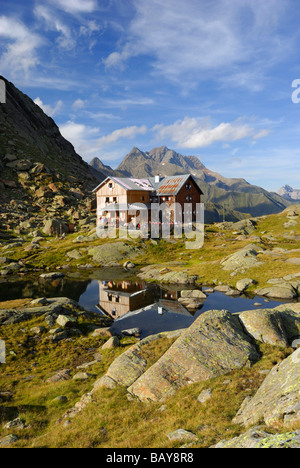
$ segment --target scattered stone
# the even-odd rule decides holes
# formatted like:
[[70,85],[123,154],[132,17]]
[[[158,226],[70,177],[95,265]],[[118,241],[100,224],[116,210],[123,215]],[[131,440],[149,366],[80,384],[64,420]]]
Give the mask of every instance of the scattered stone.
[[92,337],[112,337],[112,332],[110,327],[107,327],[103,328],[95,329],[92,334]]
[[80,380],[80,381],[89,380],[90,378],[94,378],[95,376],[96,375],[92,374],[86,372],[79,372],[73,376],[73,380],[77,381]]
[[53,273],[41,274],[40,277],[41,278],[45,280],[51,280],[56,279],[63,278],[66,276],[62,273],[58,273],[57,272]]
[[189,298],[198,299],[206,299],[207,297],[205,293],[199,290],[182,290],[181,292],[181,296],[182,298],[186,298],[191,299]]
[[226,293],[231,291],[231,287],[227,285],[218,285],[217,286],[216,285],[214,289],[217,293],[218,292]]
[[47,382],[50,383],[56,383],[62,381],[70,380],[71,379],[70,374],[71,374],[71,370],[69,369],[64,369],[66,370],[61,370],[59,371],[53,376],[47,379]]
[[0,448],[10,446],[12,445],[20,439],[15,435],[11,434],[1,439],[0,440]]
[[256,282],[256,281],[252,279],[246,278],[247,279],[243,279],[237,282],[236,287],[237,290],[241,292],[243,292],[251,286],[257,283]]
[[43,231],[44,234],[50,236],[61,236],[61,235],[69,233],[69,225],[57,219],[51,219],[47,221],[46,222]]
[[136,267],[137,266],[133,263],[129,261],[128,261],[124,263],[123,266],[124,269],[127,270],[135,269]]
[[82,258],[83,255],[82,254],[79,250],[73,250],[69,252],[67,252],[66,256],[72,259],[78,260]]
[[194,442],[198,440],[198,437],[194,434],[190,432],[183,429],[179,429],[175,431],[168,434],[168,439],[172,442]]
[[46,331],[46,328],[42,326],[38,326],[36,327],[32,327],[30,331],[36,335],[40,335]]
[[102,346],[102,350],[106,350],[115,348],[120,346],[120,342],[118,338],[119,337],[114,336],[110,338],[109,338],[107,342]]
[[197,401],[202,404],[206,403],[207,401],[211,399],[212,395],[212,390],[210,389],[206,389],[208,390],[203,390],[199,396],[198,395]]
[[77,319],[74,317],[63,315],[59,315],[56,321],[59,326],[63,328],[70,328],[77,324]]
[[129,329],[123,330],[121,331],[122,335],[128,336],[132,336],[139,337],[141,335],[142,331],[140,328],[131,328],[133,329]]
[[237,290],[233,289],[229,290],[231,291],[226,292],[226,296],[230,296],[234,297],[242,295],[241,294],[241,292]]
[[69,399],[65,396],[58,396],[51,401],[54,403],[63,404],[67,402],[68,400]]
[[4,429],[9,429],[22,430],[26,428],[26,426],[24,422],[18,417],[19,418],[14,419],[14,420],[9,422],[4,425]]
[[0,402],[7,402],[12,400],[13,396],[13,394],[9,391],[0,391]]
[[291,284],[286,282],[283,282],[272,286],[256,290],[255,293],[259,296],[265,296],[269,298],[280,299],[293,299],[297,297],[298,295],[297,291],[295,289]]
[[30,305],[40,305],[44,306],[48,304],[48,300],[45,298],[39,298],[37,299],[36,299],[30,302]]

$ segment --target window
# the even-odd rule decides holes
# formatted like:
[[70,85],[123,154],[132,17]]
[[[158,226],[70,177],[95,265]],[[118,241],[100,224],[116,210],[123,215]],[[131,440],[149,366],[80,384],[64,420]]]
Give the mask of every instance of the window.
[[109,189],[113,189],[113,183],[109,183],[108,186]]
[[111,203],[110,202],[110,201],[109,197],[106,197],[105,202],[107,204]]
[[113,197],[113,203],[117,203],[118,201],[117,197]]
[[188,184],[186,184],[186,188],[187,190],[191,190],[192,187],[190,183]]

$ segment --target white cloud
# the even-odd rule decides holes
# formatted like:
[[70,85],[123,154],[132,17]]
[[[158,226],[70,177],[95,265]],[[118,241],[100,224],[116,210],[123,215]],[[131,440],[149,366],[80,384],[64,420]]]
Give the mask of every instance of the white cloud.
[[53,117],[60,112],[61,108],[62,110],[63,102],[60,100],[58,101],[54,107],[44,104],[42,100],[38,97],[34,100],[34,103],[38,105],[48,116]]
[[84,13],[91,13],[97,9],[97,0],[48,0],[51,4],[66,12],[73,14]]
[[232,123],[221,123],[217,126],[213,127],[209,118],[201,119],[184,117],[184,120],[180,120],[171,125],[167,126],[160,124],[153,127],[153,131],[157,134],[158,138],[162,140],[170,139],[181,147],[193,149],[205,147],[220,142],[224,143],[232,142],[246,138],[258,139],[268,135],[269,131],[267,130],[262,130],[257,133],[257,130],[246,123],[244,123],[239,119]]
[[267,129],[263,129],[253,136],[253,139],[256,140],[263,138],[267,136],[271,133],[271,130]]
[[248,84],[248,77],[251,77],[251,87],[260,89],[254,71],[259,62],[262,76],[269,64],[286,56],[288,38],[283,40],[279,33],[279,25],[290,0],[284,3],[277,0],[266,0],[259,2],[252,0],[190,0],[186,2],[170,0],[133,0],[136,13],[128,28],[123,39],[123,45],[109,55],[104,62],[107,68],[124,67],[130,57],[143,56],[150,57],[155,70],[166,77],[186,85],[190,82],[201,80],[203,72],[207,80],[209,71],[212,78],[236,75],[241,85]]
[[[144,134],[148,131],[146,126],[136,127],[138,126],[132,126],[116,130],[110,134],[99,138],[100,133],[100,129],[95,127],[90,127],[86,125],[77,123],[73,121],[68,121],[68,122],[60,126],[60,131],[64,138],[71,142],[78,154],[87,159],[99,155],[99,151],[102,147],[116,143],[121,139],[132,139],[140,134]],[[111,147],[108,151],[112,151]]]
[[84,26],[83,24],[80,28],[80,34],[89,36],[93,34],[95,32],[99,32],[102,28],[103,27],[98,24],[97,24],[95,20],[91,21],[88,21]]
[[98,152],[97,141],[99,134],[99,128],[92,127],[82,124],[75,123],[74,121],[68,121],[67,123],[60,125],[60,131],[63,137],[70,142],[74,147],[77,153],[83,157],[91,155],[96,156]]
[[144,134],[148,131],[146,126],[136,127],[138,126],[131,126],[129,127],[128,127],[116,130],[110,134],[100,138],[98,141],[98,145],[101,147],[110,144],[115,143],[120,139],[124,138],[133,139],[138,135],[140,134]]
[[87,137],[93,137],[95,138],[99,132],[99,128],[89,127],[83,124],[78,124],[72,121],[68,121],[68,122],[60,126],[60,130],[63,136],[72,143],[74,144],[81,141]]
[[106,99],[103,101],[105,105],[105,106],[119,108],[125,109],[129,106],[143,106],[152,105],[156,102],[151,98],[144,97],[142,98],[138,98],[132,97],[134,98],[122,99]]
[[35,15],[39,20],[43,20],[45,24],[47,29],[58,32],[59,36],[57,40],[59,47],[66,50],[74,48],[76,43],[73,37],[72,38],[72,33],[69,27],[61,21],[61,19],[53,12],[48,8],[42,5],[37,5],[34,11]]
[[85,106],[85,101],[82,100],[82,99],[78,99],[73,103],[72,108],[75,110],[83,109]]
[[1,69],[2,73],[7,73],[14,76],[19,72],[24,72],[26,77],[30,69],[34,68],[39,64],[39,60],[37,52],[38,48],[44,44],[44,40],[38,35],[29,30],[23,23],[13,18],[2,15],[0,18],[0,38],[3,38],[5,42],[4,51],[1,57]]

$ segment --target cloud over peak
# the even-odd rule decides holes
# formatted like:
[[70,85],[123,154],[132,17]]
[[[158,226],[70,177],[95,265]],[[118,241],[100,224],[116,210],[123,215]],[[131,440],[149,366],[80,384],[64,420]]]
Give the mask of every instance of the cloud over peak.
[[267,136],[270,132],[264,129],[259,131],[239,119],[232,123],[221,122],[219,125],[213,126],[209,118],[203,118],[201,119],[185,117],[184,120],[178,120],[173,124],[168,126],[161,124],[156,125],[153,129],[156,133],[158,138],[162,140],[170,139],[180,147],[193,149],[206,147],[219,142],[234,142],[246,138],[250,138],[254,140]]

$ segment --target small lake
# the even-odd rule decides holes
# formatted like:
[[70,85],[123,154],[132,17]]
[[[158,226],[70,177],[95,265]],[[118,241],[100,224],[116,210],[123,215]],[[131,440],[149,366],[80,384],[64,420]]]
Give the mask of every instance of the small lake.
[[[116,269],[106,269],[87,273],[74,273],[65,278],[51,281],[45,281],[38,277],[33,277],[21,279],[16,278],[0,282],[0,302],[16,299],[25,298],[56,297],[67,297],[76,301],[87,310],[107,315],[114,319],[113,329],[117,332],[132,328],[138,328],[142,330],[141,338],[157,333],[189,327],[198,316],[211,309],[225,309],[233,313],[254,309],[265,308],[273,308],[288,301],[265,300],[261,297],[244,295],[236,297],[227,296],[223,293],[217,292],[209,293],[206,300],[201,301],[199,308],[193,311],[186,309],[178,300],[181,296],[181,290],[190,288],[174,286],[162,286],[146,283],[140,280],[132,278],[129,273]],[[200,290],[204,292],[209,288],[204,287]]]

